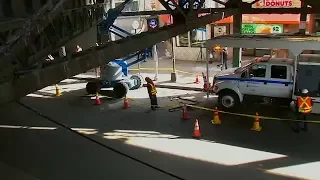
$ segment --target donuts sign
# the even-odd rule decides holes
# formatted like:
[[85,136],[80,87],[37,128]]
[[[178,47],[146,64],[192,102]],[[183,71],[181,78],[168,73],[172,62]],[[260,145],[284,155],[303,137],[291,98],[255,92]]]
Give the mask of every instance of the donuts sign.
[[255,5],[259,8],[263,7],[268,8],[280,8],[293,7],[294,3],[293,4],[293,0],[262,0],[258,1]]

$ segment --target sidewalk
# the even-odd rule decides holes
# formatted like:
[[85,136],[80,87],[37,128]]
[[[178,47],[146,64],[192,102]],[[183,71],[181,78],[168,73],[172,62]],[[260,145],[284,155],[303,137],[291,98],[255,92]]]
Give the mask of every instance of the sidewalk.
[[[175,64],[176,71],[177,70],[193,73],[197,73],[206,72],[206,62],[200,61],[189,61],[177,60]],[[170,59],[159,59],[159,61],[158,68],[161,69],[168,68],[168,70],[162,71],[164,70],[159,70],[162,72],[160,73],[167,72],[171,72],[172,64],[172,60]],[[140,68],[150,68],[149,72],[156,67],[155,62],[153,59],[149,59],[145,62],[140,63]],[[217,66],[221,64],[220,62],[214,62],[211,64],[209,64],[209,70],[214,74],[221,71],[220,67]],[[243,60],[241,65],[245,65],[252,60]],[[128,68],[130,69],[138,69],[138,64],[137,64],[130,67]],[[232,68],[232,62],[228,60],[228,68]],[[143,70],[141,70],[141,72],[146,72]]]

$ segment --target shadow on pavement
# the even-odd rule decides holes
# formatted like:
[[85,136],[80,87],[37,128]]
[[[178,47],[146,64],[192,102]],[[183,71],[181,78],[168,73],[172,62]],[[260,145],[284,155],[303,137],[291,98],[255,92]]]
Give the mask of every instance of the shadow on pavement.
[[[122,109],[122,99],[102,99],[102,106],[93,106],[93,100],[84,96],[86,90],[80,89],[63,93],[62,97],[54,97],[49,93],[34,93],[43,97],[26,97],[20,102],[39,113],[38,115],[15,103],[3,110],[4,117],[1,121],[7,125],[15,125],[27,127],[34,126],[54,126],[58,129],[51,131],[32,131],[28,128],[16,129],[0,128],[1,137],[10,137],[10,141],[3,139],[1,145],[2,149],[1,160],[13,166],[18,166],[26,171],[44,178],[56,171],[55,179],[85,179],[89,177],[110,177],[123,178],[123,174],[148,180],[152,175],[150,166],[154,166],[163,170],[164,174],[169,172],[184,179],[234,179],[240,176],[246,179],[294,179],[280,175],[270,174],[265,170],[313,162],[320,160],[320,147],[316,140],[319,135],[318,125],[311,125],[309,132],[297,134],[293,133],[284,122],[262,120],[263,132],[254,132],[250,130],[253,120],[229,115],[221,115],[222,126],[215,126],[211,124],[212,112],[196,110],[190,110],[191,120],[181,121],[179,112],[168,113],[168,107],[150,112],[148,98],[133,98],[130,109]],[[192,134],[196,117],[199,121],[203,140],[192,140]],[[213,107],[217,99],[206,100],[203,94],[193,96],[209,107]],[[118,156],[118,151],[128,156],[134,161],[138,160],[148,163],[141,167],[130,162],[125,158]],[[82,135],[70,134],[67,130],[51,121],[55,121],[71,128],[78,128],[76,131]],[[169,97],[163,97],[158,100],[164,104],[173,104]],[[87,140],[80,140],[82,136],[89,137],[95,141]],[[257,153],[272,157],[257,158]],[[35,118],[29,118],[23,113],[32,114]],[[159,176],[159,179],[168,179],[168,176]],[[147,170],[141,170],[136,168],[147,168],[143,166],[149,166]],[[137,175],[146,173],[145,178]],[[104,152],[102,148],[106,148],[109,152]],[[46,117],[39,117],[40,113]],[[266,110],[272,113],[273,109]],[[111,170],[117,171],[112,174]],[[181,95],[184,97],[192,95]],[[74,167],[76,163],[79,167]]]

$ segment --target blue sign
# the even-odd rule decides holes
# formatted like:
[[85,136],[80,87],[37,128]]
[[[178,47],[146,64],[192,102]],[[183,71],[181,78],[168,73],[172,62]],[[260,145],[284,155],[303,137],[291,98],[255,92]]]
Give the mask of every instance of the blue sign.
[[155,19],[151,19],[149,22],[149,27],[154,28],[156,28],[158,25],[158,21]]

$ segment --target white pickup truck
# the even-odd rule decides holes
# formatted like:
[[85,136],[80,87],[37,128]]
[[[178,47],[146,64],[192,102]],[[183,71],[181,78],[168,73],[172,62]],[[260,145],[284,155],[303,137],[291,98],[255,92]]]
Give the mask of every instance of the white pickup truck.
[[280,102],[289,105],[293,98],[294,78],[294,62],[292,59],[282,58],[272,58],[269,56],[265,56],[260,58],[257,58],[250,63],[242,67],[228,69],[220,72],[214,76],[212,91],[218,95],[218,102],[221,107],[225,109],[233,109],[245,100],[261,101],[264,103],[278,103]]

